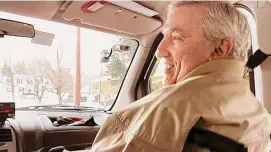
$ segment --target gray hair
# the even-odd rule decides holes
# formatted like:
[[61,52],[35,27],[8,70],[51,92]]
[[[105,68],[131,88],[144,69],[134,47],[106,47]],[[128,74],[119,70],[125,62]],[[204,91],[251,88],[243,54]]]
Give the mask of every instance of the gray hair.
[[174,10],[177,7],[184,5],[197,5],[201,6],[206,10],[206,14],[203,23],[203,27],[205,31],[206,37],[208,40],[213,41],[220,39],[227,38],[231,38],[233,42],[233,52],[232,56],[236,59],[246,62],[247,58],[247,53],[251,46],[251,31],[245,16],[231,4],[229,2],[221,1],[201,1],[203,2],[197,1],[173,1],[168,7],[168,14]]

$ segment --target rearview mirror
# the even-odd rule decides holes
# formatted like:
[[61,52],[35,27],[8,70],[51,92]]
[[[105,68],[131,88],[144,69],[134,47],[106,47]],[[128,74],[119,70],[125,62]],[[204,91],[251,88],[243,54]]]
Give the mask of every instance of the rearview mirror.
[[13,36],[24,37],[33,38],[35,36],[35,32],[34,27],[33,25],[21,22],[5,19],[0,19],[0,37],[4,37],[6,35]]

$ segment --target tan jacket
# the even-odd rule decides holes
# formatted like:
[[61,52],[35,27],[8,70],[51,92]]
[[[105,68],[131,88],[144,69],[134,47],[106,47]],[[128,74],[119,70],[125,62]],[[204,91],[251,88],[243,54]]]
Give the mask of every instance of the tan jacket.
[[[242,62],[235,60],[219,60],[206,63],[198,67],[188,74],[178,83],[164,88],[149,95],[133,103],[121,110],[110,115],[100,130],[94,142],[92,151],[103,152],[180,152],[183,150],[186,137],[190,129],[194,126],[201,127],[218,133],[240,142],[246,145],[250,152],[266,152],[271,150],[270,145],[271,122],[270,116],[264,107],[254,96],[250,91],[248,78],[243,77],[244,66]],[[184,151],[204,151],[206,150],[194,148]]]

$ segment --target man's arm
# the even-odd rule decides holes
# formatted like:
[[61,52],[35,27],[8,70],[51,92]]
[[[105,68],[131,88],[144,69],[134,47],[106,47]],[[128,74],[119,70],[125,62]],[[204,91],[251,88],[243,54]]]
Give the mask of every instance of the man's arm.
[[121,152],[125,146],[125,142],[123,139],[123,127],[119,126],[118,122],[116,121],[114,117],[115,117],[113,113],[112,115],[109,116],[99,131],[93,143],[91,151],[94,152]]
[[118,113],[112,114],[107,120],[99,132],[94,142],[92,151],[102,151],[106,152],[125,151],[129,152],[132,151],[140,151],[144,152],[153,151],[159,152],[160,151],[174,151],[178,152],[183,149],[185,141],[189,131],[200,118],[199,110],[193,103],[187,100],[182,101],[176,99],[175,101],[162,101],[161,103],[157,102],[139,107],[135,110],[129,108],[125,110]]

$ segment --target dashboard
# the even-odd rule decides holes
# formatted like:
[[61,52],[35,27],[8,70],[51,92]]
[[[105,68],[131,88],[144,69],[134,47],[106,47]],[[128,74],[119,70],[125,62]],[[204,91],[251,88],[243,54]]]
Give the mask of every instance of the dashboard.
[[[64,146],[68,150],[82,150],[91,148],[93,142],[95,137],[98,132],[100,127],[104,122],[109,115],[108,113],[101,111],[73,111],[67,110],[53,111],[33,110],[28,111],[16,111],[14,119],[7,119],[4,125],[0,125],[0,152],[29,152],[36,151],[47,152],[51,149],[58,146]],[[59,116],[69,116],[81,118],[86,118],[92,115],[96,124],[97,125],[89,126],[55,126],[53,122]]]

